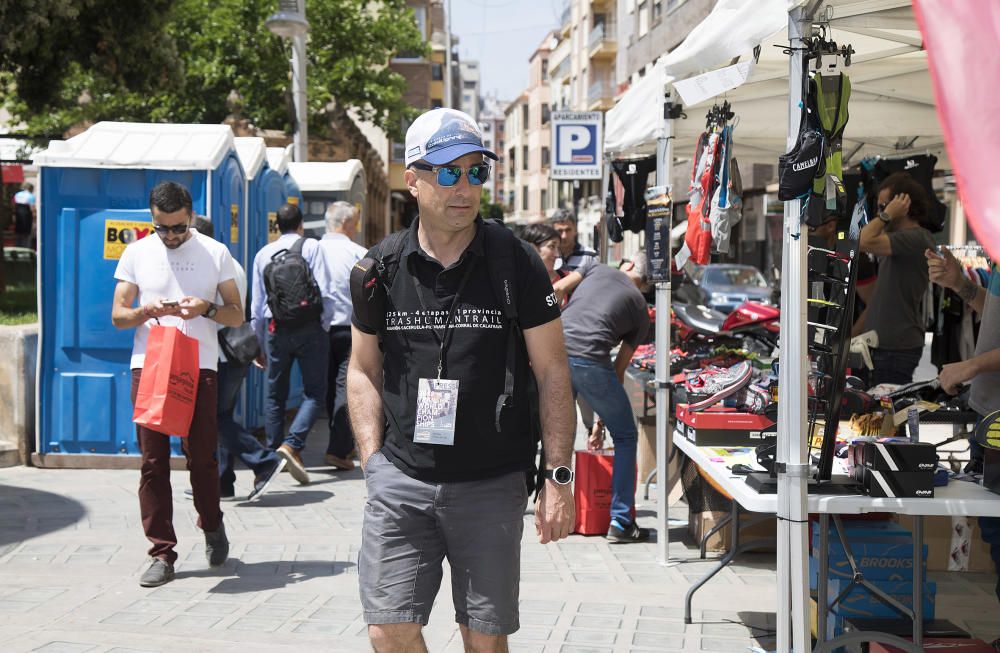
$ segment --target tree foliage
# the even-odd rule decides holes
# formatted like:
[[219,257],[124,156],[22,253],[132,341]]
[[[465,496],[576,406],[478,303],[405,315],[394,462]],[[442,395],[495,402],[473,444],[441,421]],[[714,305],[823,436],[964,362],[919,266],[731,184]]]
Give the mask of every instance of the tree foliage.
[[[25,4],[48,9],[67,22],[82,23],[86,17],[99,25],[119,23],[122,28],[133,23],[115,14],[146,13],[145,21],[158,25],[155,35],[142,30],[120,35],[117,41],[107,38],[105,49],[134,64],[131,68],[108,64],[99,57],[67,56],[59,52],[60,44],[48,37],[34,37],[20,47],[21,59],[0,58],[0,72],[5,72],[7,104],[15,118],[25,120],[34,132],[57,133],[83,120],[123,120],[157,122],[219,123],[231,112],[226,99],[238,98],[238,111],[258,127],[291,131],[293,118],[290,71],[291,44],[266,30],[265,19],[278,8],[276,0],[159,0],[125,4],[111,0],[0,0],[0,20],[11,17],[7,5]],[[402,118],[412,111],[401,101],[406,82],[386,65],[396,51],[425,51],[426,45],[404,0],[381,0],[377,5],[363,0],[307,0],[307,16],[310,26],[307,49],[310,129],[321,135],[327,127],[326,112],[333,102],[397,135]],[[24,72],[28,55],[43,47],[54,49],[63,62],[57,70],[49,66],[46,92],[30,91],[34,73]],[[45,22],[39,19],[30,11],[32,24]],[[77,26],[72,29],[85,33],[90,28]]]

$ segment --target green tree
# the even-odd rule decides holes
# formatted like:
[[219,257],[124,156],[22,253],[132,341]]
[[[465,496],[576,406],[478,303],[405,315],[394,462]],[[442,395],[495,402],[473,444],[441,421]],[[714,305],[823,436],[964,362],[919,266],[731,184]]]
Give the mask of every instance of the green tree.
[[486,188],[482,188],[481,193],[480,215],[485,219],[495,219],[503,222],[504,218],[504,210],[502,205],[494,202],[493,204],[490,191]]
[[[18,91],[7,104],[15,118],[25,120],[33,131],[54,133],[83,120],[125,120],[159,122],[219,123],[228,116],[227,98],[238,97],[239,111],[258,127],[291,131],[293,117],[289,61],[291,44],[267,31],[264,20],[277,9],[277,0],[174,0],[166,18],[164,32],[156,37],[176,49],[178,63],[156,88],[134,91],[117,78],[84,63],[69,61],[65,74],[56,80],[57,91],[40,107],[20,95],[20,82],[10,86]],[[313,0],[306,6],[310,29],[307,46],[310,130],[318,136],[328,129],[327,112],[334,107],[350,110],[399,137],[401,119],[414,111],[401,100],[406,81],[386,65],[395,52],[405,50],[427,53],[426,46],[414,20],[400,20],[400,16],[413,16],[403,0],[382,0],[376,5],[363,0]]]

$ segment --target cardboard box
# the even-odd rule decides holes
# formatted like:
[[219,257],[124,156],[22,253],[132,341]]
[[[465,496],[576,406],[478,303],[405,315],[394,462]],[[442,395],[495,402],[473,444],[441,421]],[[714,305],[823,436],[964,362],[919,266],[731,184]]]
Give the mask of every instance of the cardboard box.
[[[966,571],[984,573],[995,572],[988,545],[983,541],[977,518],[960,516],[951,517],[939,516],[925,516],[923,520],[924,542],[927,552],[926,557],[927,569],[931,571]],[[913,530],[913,516],[900,514],[895,516],[895,520],[904,527]]]
[[762,443],[765,437],[776,436],[777,424],[765,416],[740,412],[733,409],[715,406],[701,412],[689,412],[686,404],[677,404],[675,411],[675,432],[698,446],[741,447],[754,447]]
[[[642,487],[652,470],[656,469],[656,432],[655,417],[638,418],[639,436],[637,451],[638,475],[638,481],[641,485],[638,491],[642,492]],[[683,497],[683,487],[681,479],[681,471],[682,455],[675,455],[668,466],[669,485],[668,490],[668,502],[671,506],[677,503]],[[667,457],[673,455],[674,447],[671,435],[668,431],[667,436]]]
[[[745,525],[740,532],[740,542],[745,543],[754,540],[765,540],[771,543],[752,550],[756,551],[774,551],[776,544],[776,529],[777,521],[775,517],[763,516],[762,521],[749,525]],[[689,511],[688,520],[688,532],[696,544],[700,543],[705,534],[729,514],[728,511],[707,511],[695,512]],[[731,525],[726,525],[707,540],[706,551],[715,552],[726,552],[730,549],[731,537]],[[755,513],[744,513],[744,521],[754,517],[762,517]]]

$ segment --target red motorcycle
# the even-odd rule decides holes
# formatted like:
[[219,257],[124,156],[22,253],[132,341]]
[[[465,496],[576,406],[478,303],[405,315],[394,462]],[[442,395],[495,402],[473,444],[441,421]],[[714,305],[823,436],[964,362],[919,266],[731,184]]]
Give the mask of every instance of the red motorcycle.
[[672,344],[686,352],[703,351],[707,348],[728,347],[741,348],[754,353],[766,356],[770,355],[778,345],[780,330],[780,308],[747,300],[727,315],[701,305],[678,303],[672,305],[671,324],[673,333]]

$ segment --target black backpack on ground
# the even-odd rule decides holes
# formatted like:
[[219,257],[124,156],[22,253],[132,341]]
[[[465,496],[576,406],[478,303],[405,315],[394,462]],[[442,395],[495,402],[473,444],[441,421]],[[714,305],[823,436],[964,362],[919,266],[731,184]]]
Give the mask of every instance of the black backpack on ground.
[[[495,419],[496,430],[500,432],[500,418],[503,408],[514,408],[514,382],[518,347],[526,348],[517,313],[517,287],[515,275],[515,247],[521,246],[518,238],[501,223],[491,219],[483,221],[485,258],[494,293],[509,324],[504,391],[497,399]],[[390,234],[380,242],[372,258],[366,258],[356,263],[351,274],[350,285],[354,310],[364,323],[375,327],[381,339],[385,326],[386,302],[396,274],[409,230],[405,229]],[[532,426],[532,437],[536,447],[541,440],[540,411],[537,386],[533,373],[527,375],[529,386],[526,393]],[[544,483],[542,472],[545,467],[544,450],[538,470],[528,478],[528,490],[538,492]]]
[[321,293],[308,262],[302,254],[305,237],[300,237],[291,248],[281,250],[275,253],[263,271],[264,284],[267,295],[267,303],[273,318],[279,327],[296,327],[320,320],[323,308]]

